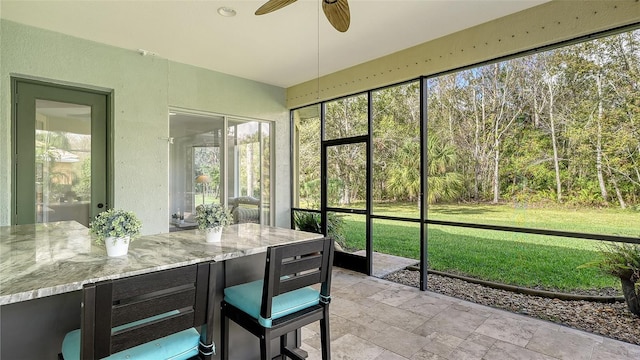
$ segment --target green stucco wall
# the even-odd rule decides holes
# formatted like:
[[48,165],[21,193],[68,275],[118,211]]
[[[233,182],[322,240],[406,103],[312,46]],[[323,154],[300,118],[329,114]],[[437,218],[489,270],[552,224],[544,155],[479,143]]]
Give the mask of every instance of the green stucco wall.
[[285,89],[166,60],[155,56],[142,56],[136,50],[122,49],[0,19],[0,226],[11,224],[11,109],[10,80],[12,76],[42,80],[112,92],[113,129],[112,134],[113,152],[113,206],[135,211],[143,221],[143,234],[168,232],[169,207],[169,148],[166,139],[169,133],[168,108],[174,107],[274,121],[276,129],[276,202],[275,207],[276,225],[289,226],[289,129],[288,112],[285,106]]

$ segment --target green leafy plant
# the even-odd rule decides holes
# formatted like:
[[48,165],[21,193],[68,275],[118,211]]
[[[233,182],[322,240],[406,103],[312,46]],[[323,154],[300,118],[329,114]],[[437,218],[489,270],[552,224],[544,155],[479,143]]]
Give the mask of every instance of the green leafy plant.
[[610,275],[636,283],[640,280],[640,245],[636,244],[620,243],[610,243],[603,246],[600,252],[601,258],[583,265],[580,267],[593,267],[597,268],[604,273]]
[[204,204],[196,206],[196,220],[198,224],[198,228],[202,230],[207,229],[217,229],[229,225],[233,223],[233,218],[231,212],[225,207],[219,204]]
[[[321,214],[307,211],[297,211],[294,215],[294,221],[296,229],[303,231],[318,233],[322,233],[321,218]],[[327,227],[327,235],[333,239],[334,241],[342,246],[345,244],[344,229],[343,230],[344,222],[343,217],[332,212],[328,212],[327,215],[328,226]]]
[[101,245],[105,239],[109,237],[113,237],[117,238],[129,236],[131,241],[140,234],[140,230],[142,226],[141,222],[133,212],[117,209],[110,209],[97,215],[89,226],[90,233],[96,236],[96,242]]
[[611,243],[606,245],[600,250],[601,259],[587,263],[580,267],[594,267],[598,269],[603,273],[617,277],[621,280],[624,296],[629,310],[640,317],[640,244],[618,243]]
[[321,221],[320,214],[316,213],[309,212],[297,211],[294,215],[294,222],[297,230],[317,233],[321,233]]

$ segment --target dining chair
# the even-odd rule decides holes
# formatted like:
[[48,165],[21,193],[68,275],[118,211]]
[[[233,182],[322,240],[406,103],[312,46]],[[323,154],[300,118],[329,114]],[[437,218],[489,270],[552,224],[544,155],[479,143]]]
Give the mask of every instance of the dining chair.
[[329,237],[314,240],[269,247],[267,251],[264,279],[225,288],[223,300],[221,304],[221,334],[222,342],[221,351],[222,359],[228,360],[232,349],[229,348],[229,319],[259,338],[261,360],[271,359],[271,340],[280,338],[279,358],[301,360],[305,357],[299,350],[289,347],[287,341],[287,334],[316,321],[320,322],[322,353],[322,360],[330,360],[329,319],[330,290],[334,242]]
[[65,360],[90,359],[170,359],[174,360],[196,358],[204,347],[200,340],[201,336],[196,327],[200,326],[204,329],[208,319],[208,292],[210,269],[210,263],[202,263],[145,274],[88,284],[83,287],[83,298],[81,328],[70,332],[63,339],[61,358]]

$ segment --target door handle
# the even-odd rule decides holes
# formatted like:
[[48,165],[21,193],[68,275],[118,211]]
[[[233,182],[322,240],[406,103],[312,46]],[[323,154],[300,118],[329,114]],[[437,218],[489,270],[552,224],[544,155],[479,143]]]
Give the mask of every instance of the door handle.
[[97,206],[99,209],[103,208],[104,206],[104,204],[102,203],[98,203]]

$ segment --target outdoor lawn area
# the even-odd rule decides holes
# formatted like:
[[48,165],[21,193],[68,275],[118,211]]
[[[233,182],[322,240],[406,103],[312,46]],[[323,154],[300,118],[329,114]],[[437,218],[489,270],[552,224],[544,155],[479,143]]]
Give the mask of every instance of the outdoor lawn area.
[[[563,290],[620,287],[619,280],[602,274],[592,268],[579,268],[580,265],[599,258],[598,249],[603,245],[599,241],[454,227],[448,226],[428,225],[428,254],[429,268],[514,285]],[[428,219],[534,228],[587,233],[630,236],[640,236],[640,224],[637,211],[613,209],[526,208],[509,205],[438,205],[429,207]],[[411,258],[419,259],[419,224],[415,223],[374,219],[373,226],[374,251]],[[365,229],[364,216],[346,215],[344,227],[347,249],[363,249]],[[380,215],[417,218],[419,214],[415,204],[375,204],[374,213]]]

